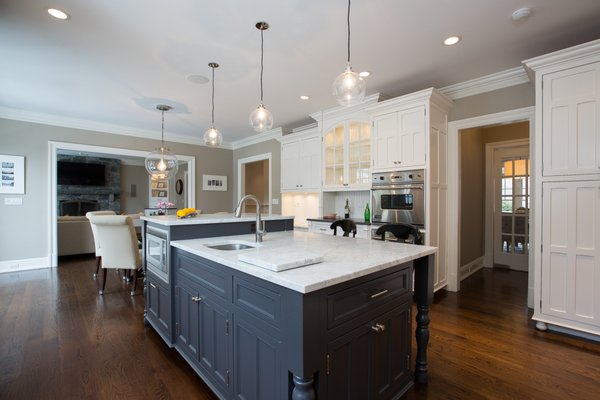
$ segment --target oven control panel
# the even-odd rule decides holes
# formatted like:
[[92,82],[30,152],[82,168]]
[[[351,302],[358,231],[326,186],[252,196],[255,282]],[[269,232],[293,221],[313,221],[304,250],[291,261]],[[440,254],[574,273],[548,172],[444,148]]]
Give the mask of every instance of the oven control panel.
[[395,171],[391,172],[377,173],[372,174],[372,186],[387,186],[408,184],[415,183],[424,183],[424,170],[420,169],[420,170]]

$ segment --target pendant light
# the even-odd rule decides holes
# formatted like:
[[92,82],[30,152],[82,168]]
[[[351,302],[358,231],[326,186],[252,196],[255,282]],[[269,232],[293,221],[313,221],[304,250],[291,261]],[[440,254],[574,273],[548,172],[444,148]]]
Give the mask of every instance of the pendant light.
[[260,85],[261,96],[259,106],[255,110],[251,112],[249,119],[250,124],[256,132],[262,132],[271,129],[273,125],[273,117],[270,111],[263,105],[263,69],[264,41],[263,34],[265,30],[269,28],[268,22],[259,22],[254,26],[261,31],[261,62]]
[[223,140],[222,135],[219,130],[214,127],[214,80],[215,68],[219,68],[219,63],[212,62],[208,64],[212,69],[212,98],[211,96],[212,106],[211,127],[205,132],[204,137],[204,144],[215,147],[221,145]]
[[343,106],[350,106],[361,102],[364,100],[366,89],[366,84],[363,78],[353,71],[350,62],[350,0],[348,0],[347,25],[348,38],[347,41],[347,65],[345,71],[338,76],[333,83],[332,87],[333,95],[335,96],[338,103]]
[[172,109],[171,106],[159,104],[155,107],[162,112],[161,141],[161,148],[156,149],[145,158],[145,166],[147,171],[153,178],[160,179],[167,179],[171,176],[175,175],[178,169],[178,161],[176,157],[164,144],[164,112]]

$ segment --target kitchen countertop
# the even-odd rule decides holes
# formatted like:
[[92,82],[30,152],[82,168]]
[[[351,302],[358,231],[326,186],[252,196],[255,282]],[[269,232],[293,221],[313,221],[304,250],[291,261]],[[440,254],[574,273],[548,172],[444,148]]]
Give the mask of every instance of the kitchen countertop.
[[[254,234],[246,235],[171,241],[172,246],[243,272],[301,293],[307,293],[366,275],[437,252],[435,247],[385,242],[372,240],[295,231],[267,233],[258,248],[230,251],[218,250],[209,248],[204,245],[231,242],[254,242]],[[303,254],[323,256],[323,262],[278,272],[263,268],[238,260],[238,254],[249,255],[254,258],[261,258],[261,250],[265,255],[265,259],[271,259],[273,253],[277,252],[281,263]]]
[[[232,213],[219,213],[217,214],[200,214],[195,217],[185,218],[177,218],[176,215],[150,216],[141,216],[140,219],[158,224],[167,226],[186,225],[211,224],[232,223],[254,221],[256,220],[256,214],[252,213],[244,213],[239,219]],[[293,216],[285,216],[274,214],[269,215],[261,215],[261,220],[265,221],[278,220],[293,219]]]
[[[319,218],[307,218],[306,217],[307,221],[324,222],[332,223],[336,221],[337,220],[343,220],[342,218],[330,219],[322,217],[317,217]],[[370,225],[373,223],[369,222],[365,222],[363,219],[355,218],[357,219],[350,218],[354,222],[358,225]]]

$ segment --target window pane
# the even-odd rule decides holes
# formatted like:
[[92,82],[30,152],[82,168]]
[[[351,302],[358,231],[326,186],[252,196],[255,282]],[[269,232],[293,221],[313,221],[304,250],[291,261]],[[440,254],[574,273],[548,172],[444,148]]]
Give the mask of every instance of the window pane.
[[512,251],[512,236],[508,235],[502,235],[502,253],[511,253]]
[[508,196],[512,195],[512,191],[513,179],[511,178],[503,178],[502,181],[502,195],[504,196]]
[[513,174],[513,164],[512,160],[508,161],[504,161],[503,166],[503,176],[512,176]]
[[508,215],[510,216],[502,216],[502,233],[512,234],[512,228],[513,228],[512,224],[513,224],[512,220],[512,216]]
[[517,254],[526,254],[528,250],[528,247],[526,241],[526,237],[517,235],[515,236],[514,237],[514,252]]
[[514,162],[515,172],[514,174],[518,176],[522,176],[526,175],[527,165],[527,160],[525,159],[521,159],[519,160],[515,160]]

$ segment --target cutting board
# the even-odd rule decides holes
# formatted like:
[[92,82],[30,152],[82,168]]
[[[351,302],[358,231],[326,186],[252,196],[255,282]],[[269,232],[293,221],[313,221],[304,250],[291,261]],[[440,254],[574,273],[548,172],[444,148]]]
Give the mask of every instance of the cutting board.
[[321,262],[324,260],[323,255],[304,251],[295,253],[287,251],[285,253],[281,250],[265,249],[261,249],[259,248],[254,251],[238,255],[238,260],[260,267],[273,271],[279,272],[287,270]]

